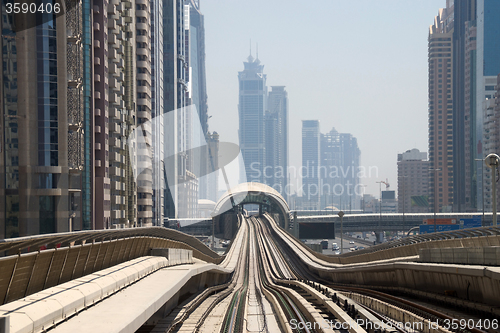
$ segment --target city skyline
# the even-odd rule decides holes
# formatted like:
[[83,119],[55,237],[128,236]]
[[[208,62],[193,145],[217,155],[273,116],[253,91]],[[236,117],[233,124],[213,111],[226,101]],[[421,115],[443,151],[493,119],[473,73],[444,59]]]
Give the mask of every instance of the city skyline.
[[[413,148],[427,152],[427,45],[428,29],[440,8],[445,7],[445,1],[424,1],[416,3],[390,1],[378,3],[359,2],[360,6],[334,1],[321,1],[304,13],[298,1],[265,3],[257,0],[251,4],[223,1],[216,4],[203,2],[202,9],[206,17],[207,61],[207,84],[211,118],[209,126],[220,134],[222,141],[237,141],[237,126],[226,126],[237,123],[237,79],[234,74],[241,69],[241,63],[249,54],[249,43],[252,39],[252,55],[256,56],[258,42],[259,58],[265,66],[269,86],[286,85],[289,96],[290,128],[290,147],[300,147],[301,120],[318,119],[323,129],[334,127],[339,131],[353,133],[363,154],[360,166],[378,168],[378,175],[359,180],[367,185],[366,192],[379,196],[377,181],[388,179],[393,190],[397,187],[397,154]],[[290,152],[290,167],[300,168],[302,156]],[[233,27],[228,32],[220,23],[222,19]],[[283,8],[287,15],[276,15]],[[262,16],[257,25],[255,16]],[[294,24],[299,18],[303,24]],[[346,25],[353,29],[343,29]]]

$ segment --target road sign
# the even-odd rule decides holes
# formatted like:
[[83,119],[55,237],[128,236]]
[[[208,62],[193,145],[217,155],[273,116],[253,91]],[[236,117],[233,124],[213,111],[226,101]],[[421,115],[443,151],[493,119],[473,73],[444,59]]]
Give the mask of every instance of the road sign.
[[[438,218],[436,219],[431,218],[427,219],[424,219],[423,222],[424,225],[435,225],[433,224],[439,225],[452,224],[456,224],[457,222],[457,220],[453,218]],[[435,224],[434,222],[435,220]]]
[[475,216],[472,218],[464,219],[460,219],[460,229],[473,228],[482,226],[481,216]]
[[299,239],[334,239],[335,235],[334,222],[316,222],[314,223],[299,223]]
[[[450,231],[455,230],[459,230],[460,226],[459,224],[444,224],[440,225],[436,225],[437,232]],[[420,234],[434,233],[434,225],[420,225]]]

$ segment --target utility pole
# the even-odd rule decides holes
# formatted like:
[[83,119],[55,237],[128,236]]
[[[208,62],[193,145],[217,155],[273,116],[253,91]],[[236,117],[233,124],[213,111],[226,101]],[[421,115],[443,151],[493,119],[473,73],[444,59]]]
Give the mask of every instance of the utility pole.
[[500,158],[497,154],[489,154],[485,159],[485,163],[488,167],[492,169],[492,175],[491,179],[492,185],[492,201],[493,221],[493,226],[496,227],[497,225],[497,216],[496,189],[496,171],[499,166]]
[[434,211],[434,233],[437,232],[436,225],[436,219],[437,201],[437,171],[441,171],[440,167],[435,169],[430,169],[430,171],[434,171]]

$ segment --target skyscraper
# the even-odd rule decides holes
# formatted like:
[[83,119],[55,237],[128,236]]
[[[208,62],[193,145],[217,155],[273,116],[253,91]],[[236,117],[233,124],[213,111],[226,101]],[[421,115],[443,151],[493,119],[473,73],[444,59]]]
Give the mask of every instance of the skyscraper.
[[357,139],[351,133],[340,133],[340,139],[342,158],[341,162],[342,182],[342,192],[341,196],[343,209],[351,211],[350,210],[359,208],[359,200],[360,196],[359,189],[359,175],[358,175],[360,163],[360,151],[357,143]]
[[[486,145],[486,129],[492,125],[486,115],[495,111],[491,99],[494,99],[497,76],[500,72],[500,42],[500,19],[500,2],[492,0],[477,0],[476,57],[476,100],[476,141],[479,148],[475,158],[484,160],[488,153],[499,152]],[[486,210],[491,210],[492,186],[493,177],[491,174],[491,169],[487,168],[483,162],[479,168],[483,168],[478,174],[477,195],[484,193],[484,205]],[[484,190],[480,187],[484,185]]]
[[466,65],[470,61],[469,38],[468,38],[470,26],[476,15],[475,11],[476,7],[475,0],[454,1],[454,24],[452,41],[453,45],[453,60],[452,64],[453,80],[453,146],[454,184],[453,188],[454,206],[453,210],[458,212],[469,211],[473,205],[470,196],[470,176],[471,164],[470,155],[467,151],[470,147],[470,126],[470,115],[466,117],[466,94],[470,88],[470,76],[467,80]]
[[429,163],[427,160],[427,154],[416,149],[412,149],[398,155],[398,160],[397,164],[398,170],[398,213],[427,213],[429,209],[427,200],[429,192]]
[[302,203],[303,209],[310,210],[316,210],[320,209],[320,181],[319,177],[320,155],[320,126],[318,120],[302,120],[302,172],[301,176],[302,182]]
[[452,61],[453,11],[452,2],[447,1],[448,8],[439,9],[439,14],[435,17],[434,24],[430,26],[428,41],[429,91],[429,162],[432,169],[430,176],[430,203],[438,211],[444,210],[451,211],[453,203],[453,175],[454,170],[453,161],[453,115],[452,92]]
[[[215,174],[211,174],[211,170],[209,148],[210,143],[213,139],[212,134],[209,133],[208,122],[208,110],[205,65],[205,40],[204,17],[200,9],[199,1],[189,0],[184,0],[189,6],[189,31],[186,38],[187,56],[187,61],[189,65],[189,92],[190,104],[196,107],[197,114],[201,129],[193,123],[193,147],[200,147],[202,151],[199,157],[199,162],[193,165],[193,172],[198,178],[198,195],[200,199],[217,198],[217,184],[212,188],[210,177],[216,177]],[[217,199],[210,199],[215,201]]]
[[320,172],[322,193],[321,198],[321,207],[326,207],[333,206],[340,208],[342,203],[341,196],[342,192],[343,180],[341,177],[342,173],[340,172],[342,163],[342,147],[339,134],[333,127],[327,134],[321,134],[321,164],[319,172]]
[[163,61],[164,111],[165,115],[164,124],[164,151],[165,157],[171,156],[165,166],[168,176],[168,186],[165,191],[165,216],[172,217],[188,217],[194,213],[198,195],[198,186],[196,176],[193,172],[193,162],[190,150],[192,146],[192,134],[191,130],[193,120],[187,107],[190,103],[189,82],[189,64],[187,60],[189,49],[186,45],[186,41],[189,35],[189,28],[190,6],[185,4],[184,0],[165,0],[163,4]]
[[165,190],[165,182],[163,170],[163,163],[159,162],[164,160],[164,119],[163,115],[164,111],[163,83],[164,79],[163,66],[163,58],[164,54],[163,45],[163,0],[150,0],[151,24],[151,102],[153,122],[152,130],[153,138],[152,148],[153,150],[153,193],[152,199],[153,225],[163,225],[163,219],[165,199],[164,200]]
[[279,193],[283,195],[286,199],[290,193],[287,193],[289,180],[288,175],[288,167],[289,163],[288,150],[288,94],[283,86],[271,86],[271,90],[269,93],[268,98],[265,127],[266,134],[265,141],[265,164],[268,170],[264,176],[265,183],[276,189]]
[[81,202],[76,202],[79,198],[75,193],[81,188],[79,183],[74,189],[70,173],[80,178],[84,165],[82,125],[83,119],[81,80],[82,74],[79,60],[82,55],[78,38],[81,27],[81,8],[78,4],[67,12],[68,17],[51,15],[46,22],[27,29],[16,30],[16,25],[22,27],[28,17],[18,16],[14,25],[14,14],[8,14],[2,6],[1,30],[3,73],[0,79],[2,90],[0,126],[0,173],[5,177],[0,177],[0,238],[6,238],[36,234],[69,231],[72,225],[79,229],[88,227],[81,218]]
[[263,171],[265,164],[265,116],[267,97],[266,75],[263,72],[264,66],[260,64],[260,60],[253,58],[251,54],[244,63],[244,70],[238,73],[239,85],[239,140],[241,152],[243,157],[245,170],[241,170],[242,175],[246,174],[246,179],[250,182],[254,181],[264,183],[264,178]]

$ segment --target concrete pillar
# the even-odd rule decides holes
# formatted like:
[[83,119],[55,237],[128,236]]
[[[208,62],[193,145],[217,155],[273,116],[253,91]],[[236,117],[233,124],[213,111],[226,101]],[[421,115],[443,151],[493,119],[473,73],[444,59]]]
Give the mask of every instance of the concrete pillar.
[[376,240],[377,243],[382,243],[384,239],[384,233],[382,232],[375,232]]
[[259,204],[259,215],[262,215],[263,211],[262,206],[262,204]]
[[293,214],[293,233],[296,238],[299,238],[299,230],[298,223],[297,214],[296,210]]

